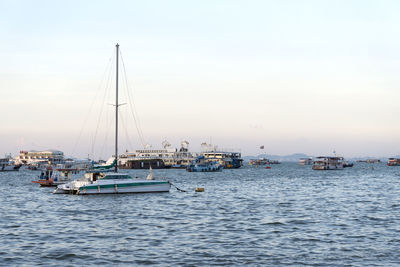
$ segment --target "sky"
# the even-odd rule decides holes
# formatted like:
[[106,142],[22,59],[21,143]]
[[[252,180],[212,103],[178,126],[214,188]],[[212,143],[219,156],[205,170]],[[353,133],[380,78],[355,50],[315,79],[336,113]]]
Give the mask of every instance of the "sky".
[[[0,143],[0,156],[9,153],[16,155],[21,150],[59,149],[69,156],[106,158],[113,153],[113,95],[105,90],[114,90],[110,82],[103,92],[102,85],[114,63],[115,44],[119,42],[126,72],[125,95],[121,94],[121,102],[127,103],[133,100],[145,142],[159,149],[163,140],[168,140],[173,147],[179,147],[182,140],[189,140],[191,150],[198,151],[202,142],[212,143],[222,148],[240,150],[243,155],[305,153],[309,155],[331,155],[333,151],[346,157],[369,156],[391,156],[400,154],[400,77],[398,73],[400,63],[400,1],[307,1],[295,0],[257,1],[214,0],[196,1],[40,1],[0,1]],[[126,123],[120,127],[120,151],[138,149],[142,147],[135,125],[129,115],[133,111],[128,104],[120,107],[121,119]]]

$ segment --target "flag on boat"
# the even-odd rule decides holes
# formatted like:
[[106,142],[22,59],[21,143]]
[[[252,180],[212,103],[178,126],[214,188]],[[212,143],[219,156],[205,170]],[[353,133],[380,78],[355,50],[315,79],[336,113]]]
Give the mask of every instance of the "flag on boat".
[[261,148],[259,149],[264,149],[264,145],[263,145],[259,147]]

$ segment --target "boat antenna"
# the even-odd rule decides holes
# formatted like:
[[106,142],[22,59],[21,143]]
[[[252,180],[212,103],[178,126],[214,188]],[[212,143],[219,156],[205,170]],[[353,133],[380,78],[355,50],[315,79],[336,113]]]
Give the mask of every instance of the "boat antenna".
[[118,67],[119,49],[119,45],[117,42],[116,47],[116,105],[115,103],[116,111],[116,116],[115,123],[116,121],[115,128],[115,166],[114,168],[116,173],[118,170]]

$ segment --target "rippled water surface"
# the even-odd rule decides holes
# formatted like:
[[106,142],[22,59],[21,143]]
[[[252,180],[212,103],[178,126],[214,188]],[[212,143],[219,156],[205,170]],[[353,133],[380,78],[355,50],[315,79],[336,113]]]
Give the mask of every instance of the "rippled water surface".
[[[271,169],[245,167],[235,170],[225,170],[215,173],[189,173],[184,170],[154,170],[155,177],[167,177],[170,181],[188,192],[179,192],[172,187],[169,193],[82,196],[68,195],[53,195],[50,188],[42,188],[31,182],[39,173],[25,170],[12,173],[0,173],[0,212],[0,265],[42,265],[46,266],[93,265],[159,265],[167,266],[256,265],[375,266],[394,266],[400,264],[400,167],[388,167],[383,164],[361,164],[341,171],[313,171],[310,166],[300,167],[293,163],[286,163],[279,165],[273,165]],[[147,172],[131,170],[133,176],[144,176]],[[193,192],[197,185],[206,188],[204,193]]]

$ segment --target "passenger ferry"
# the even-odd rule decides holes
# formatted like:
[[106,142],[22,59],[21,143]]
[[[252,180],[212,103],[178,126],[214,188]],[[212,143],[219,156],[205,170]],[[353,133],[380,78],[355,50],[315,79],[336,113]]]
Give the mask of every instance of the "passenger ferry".
[[172,149],[167,141],[163,141],[163,149],[140,149],[133,152],[126,152],[119,157],[118,166],[122,169],[149,169],[150,167],[154,169],[167,168],[185,168],[191,164],[198,156],[204,156],[206,161],[216,161],[225,168],[240,168],[242,165],[241,152],[227,152],[230,150],[220,150],[215,146],[208,146],[204,148],[204,142],[202,145],[202,152],[190,152],[188,148],[189,142],[185,141],[182,142],[180,149]]
[[189,152],[188,148],[189,142],[183,141],[179,150],[175,148],[170,148],[170,144],[166,141],[163,141],[163,149],[140,149],[133,152],[127,152],[123,154],[119,157],[118,166],[122,169],[149,169],[150,167],[154,169],[169,168],[185,168],[198,156],[197,153]]
[[258,159],[251,159],[248,164],[251,165],[252,165],[256,166],[269,164],[269,159],[264,158],[260,158]]
[[50,165],[55,164],[53,165],[64,163],[64,153],[61,151],[55,150],[51,150],[37,151],[33,150],[29,151],[21,150],[19,155],[18,156],[17,155],[15,160],[17,164],[29,165],[33,165],[38,162],[49,162]]
[[189,172],[213,172],[220,171],[224,168],[223,167],[218,161],[207,161],[204,156],[201,155],[194,160],[193,160],[191,164],[187,166],[186,170]]
[[199,154],[203,155],[206,161],[216,161],[226,169],[239,168],[241,167],[243,163],[243,159],[241,158],[241,154],[242,153],[227,149],[221,149],[221,150],[216,146],[209,145],[203,142],[202,146],[202,150],[204,150]]
[[335,156],[334,157],[330,157],[320,156],[322,157],[317,157],[314,161],[314,163],[312,167],[313,170],[339,170],[344,168],[344,161],[343,157],[339,157]]
[[277,160],[272,160],[264,158],[260,158],[258,159],[251,159],[248,164],[251,165],[255,166],[271,164],[280,164],[281,162]]

